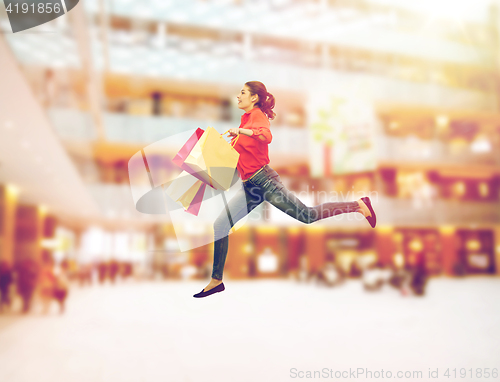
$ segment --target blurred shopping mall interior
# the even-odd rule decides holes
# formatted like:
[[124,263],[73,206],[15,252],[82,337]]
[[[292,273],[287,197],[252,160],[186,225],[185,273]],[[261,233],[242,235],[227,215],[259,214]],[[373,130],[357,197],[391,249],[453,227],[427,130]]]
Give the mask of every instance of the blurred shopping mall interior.
[[[278,172],[284,185],[310,206],[334,200],[354,200],[369,194],[378,216],[377,228],[371,229],[365,220],[344,215],[305,226],[265,203],[232,235],[224,276],[229,279],[290,278],[303,271],[313,274],[331,262],[348,277],[355,277],[372,264],[402,268],[422,257],[429,277],[500,275],[500,4],[495,1],[480,1],[441,7],[428,1],[364,0],[206,0],[177,1],[83,0],[65,16],[26,31],[12,33],[5,7],[0,9],[0,260],[12,267],[26,259],[65,267],[71,281],[92,272],[141,279],[209,279],[213,256],[213,228],[209,222],[175,225],[167,210],[160,213],[138,212],[129,177],[129,161],[135,154],[168,137],[195,129],[213,126],[219,133],[239,126],[241,113],[235,99],[245,81],[261,80],[276,99],[276,119],[271,122],[270,166]],[[165,181],[175,178],[181,171],[171,162],[178,145],[149,152],[147,171]],[[190,250],[181,252],[178,239],[181,233]]]

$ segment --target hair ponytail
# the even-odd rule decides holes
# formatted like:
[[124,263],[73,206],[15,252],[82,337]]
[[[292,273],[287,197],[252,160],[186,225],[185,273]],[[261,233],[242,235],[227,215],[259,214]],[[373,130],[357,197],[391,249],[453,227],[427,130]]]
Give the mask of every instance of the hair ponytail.
[[268,116],[268,118],[272,120],[274,119],[276,114],[274,112],[272,109],[275,107],[275,100],[274,96],[270,93],[267,93],[267,99],[265,103],[265,107],[262,109],[264,113]]
[[266,115],[268,119],[273,120],[276,115],[272,109],[275,107],[275,100],[274,96],[270,93],[268,93],[266,88],[264,84],[258,81],[251,81],[244,84],[249,88],[251,95],[258,95],[259,101],[254,105],[261,109]]

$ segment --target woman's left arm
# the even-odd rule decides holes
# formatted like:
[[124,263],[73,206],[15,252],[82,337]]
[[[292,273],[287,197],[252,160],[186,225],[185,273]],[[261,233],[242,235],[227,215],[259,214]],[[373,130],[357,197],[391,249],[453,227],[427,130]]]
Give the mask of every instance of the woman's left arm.
[[269,128],[265,127],[252,127],[251,131],[252,131],[254,138],[259,140],[267,144],[271,143],[272,139],[272,135]]
[[241,134],[249,136],[253,136],[255,140],[256,139],[260,140],[261,142],[269,144],[272,140],[272,135],[269,128],[269,122],[262,113],[262,115],[252,116],[249,121],[244,125],[250,128],[240,128],[230,129],[229,132],[232,135],[236,135]]
[[240,134],[246,135],[248,136],[252,136],[253,134],[253,130],[249,129],[241,128],[239,130]]
[[270,143],[272,139],[272,136],[269,130],[270,129],[261,128],[259,129],[253,128],[257,130],[257,134],[254,133],[254,130],[250,129],[240,128],[236,128],[234,129],[230,129],[229,132],[230,135],[233,136],[240,134],[251,136],[256,135],[255,139],[256,138],[257,138],[266,143]]
[[253,139],[257,139],[263,143],[267,144],[271,143],[272,139],[272,135],[269,129],[270,125],[269,121],[265,115],[261,112],[262,113],[256,113],[252,115],[248,125],[249,129],[244,130],[252,130]]
[[251,136],[253,135],[253,131],[251,129],[237,128],[233,128],[228,130],[230,136],[236,136],[240,134]]

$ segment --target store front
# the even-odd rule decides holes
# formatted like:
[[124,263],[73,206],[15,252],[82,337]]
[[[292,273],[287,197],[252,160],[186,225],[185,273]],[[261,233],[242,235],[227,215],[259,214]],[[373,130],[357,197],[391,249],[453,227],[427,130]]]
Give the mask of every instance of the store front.
[[443,273],[442,255],[440,234],[438,229],[398,229],[395,234],[397,239],[396,241],[397,247],[396,253],[403,253],[404,265],[413,266],[419,258],[423,258],[425,263],[425,268],[429,275],[437,275]]
[[486,230],[457,230],[458,246],[458,253],[459,263],[463,269],[457,271],[462,271],[466,274],[494,274],[496,268],[494,252],[494,235],[492,230]]
[[335,232],[326,232],[326,262],[332,261],[341,272],[347,276],[353,277],[357,277],[361,276],[362,270],[369,265],[377,262],[378,260],[375,248],[375,236],[373,232]]

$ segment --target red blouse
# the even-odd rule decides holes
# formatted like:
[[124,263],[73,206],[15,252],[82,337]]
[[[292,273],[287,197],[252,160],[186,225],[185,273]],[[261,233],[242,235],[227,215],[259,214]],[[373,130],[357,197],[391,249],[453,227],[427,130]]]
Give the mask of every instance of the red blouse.
[[245,180],[249,178],[262,167],[270,162],[268,154],[268,145],[272,140],[272,135],[270,131],[270,123],[266,115],[262,112],[260,108],[256,107],[243,115],[242,114],[240,128],[253,130],[253,136],[248,136],[243,134],[239,134],[239,138],[234,146],[235,150],[240,154],[237,166],[241,180]]

